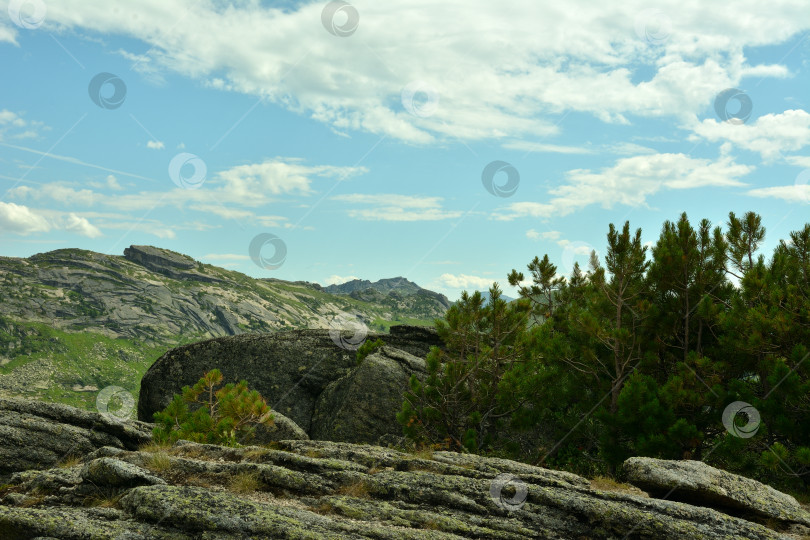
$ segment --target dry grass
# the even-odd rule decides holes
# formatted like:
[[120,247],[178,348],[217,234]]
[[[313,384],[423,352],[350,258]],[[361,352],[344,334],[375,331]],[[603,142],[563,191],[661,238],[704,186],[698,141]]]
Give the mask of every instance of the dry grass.
[[433,460],[433,448],[430,446],[423,446],[413,451],[413,455],[419,458],[429,460]]
[[619,482],[612,478],[604,476],[598,476],[590,479],[591,488],[599,490],[637,495],[648,496],[645,492],[636,487],[629,484]]
[[198,475],[191,475],[184,479],[184,484],[194,486],[207,488],[211,488],[213,484],[210,479],[204,476]]
[[242,494],[254,492],[259,490],[264,485],[259,476],[256,472],[241,472],[231,478],[228,484],[228,490],[233,492]]
[[311,506],[307,508],[309,510],[318,514],[322,515],[326,515],[331,514],[335,512],[333,505],[328,502],[324,501],[315,506]]
[[247,451],[243,455],[243,460],[254,460],[263,456],[270,453],[270,449],[264,448],[259,449],[255,449]]
[[117,506],[119,499],[124,495],[125,490],[116,489],[114,488],[96,488],[96,492],[92,495],[88,496],[84,501],[84,505],[87,506],[107,508],[113,508]]
[[148,468],[154,472],[163,472],[171,468],[172,464],[171,458],[168,454],[161,452],[154,452],[148,459],[146,463],[147,468]]
[[28,508],[40,505],[43,502],[45,497],[42,495],[37,496],[28,497],[19,504],[19,507],[24,508]]
[[64,458],[58,462],[57,466],[60,468],[68,468],[73,467],[81,463],[81,459],[80,456],[73,455],[69,455]]
[[370,491],[369,486],[364,480],[359,480],[350,484],[344,485],[337,489],[337,493],[341,495],[357,498],[370,498]]
[[139,451],[144,452],[151,453],[162,452],[166,452],[172,447],[167,444],[163,444],[152,442],[153,443],[144,444],[139,447]]

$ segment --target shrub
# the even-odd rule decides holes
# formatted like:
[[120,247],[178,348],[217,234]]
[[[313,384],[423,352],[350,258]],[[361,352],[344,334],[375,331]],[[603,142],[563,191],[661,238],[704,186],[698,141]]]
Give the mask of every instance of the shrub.
[[223,377],[219,370],[215,369],[205,374],[193,387],[183,386],[182,394],[176,395],[168,407],[162,411],[154,414],[156,425],[153,431],[154,440],[158,443],[172,443],[182,438],[195,442],[235,446],[246,443],[255,436],[255,426],[262,425],[269,426],[273,424],[273,416],[263,397],[255,390],[249,390],[244,380],[236,384],[230,383],[217,390],[214,389],[222,383]]
[[378,349],[386,344],[379,338],[372,342],[367,340],[357,349],[356,354],[357,363],[358,365],[368,356]]

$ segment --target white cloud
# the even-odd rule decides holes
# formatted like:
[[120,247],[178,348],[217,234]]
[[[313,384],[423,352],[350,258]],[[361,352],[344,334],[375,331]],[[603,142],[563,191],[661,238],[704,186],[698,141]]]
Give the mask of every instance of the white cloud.
[[604,168],[597,172],[587,169],[578,169],[567,171],[565,183],[551,190],[548,202],[518,202],[508,205],[504,210],[493,215],[493,219],[508,220],[528,216],[544,218],[567,215],[591,205],[598,204],[608,209],[618,204],[634,207],[646,205],[647,198],[663,190],[678,189],[691,189],[712,186],[736,187],[745,185],[738,179],[752,171],[753,167],[736,164],[727,156],[714,161],[708,159],[692,158],[683,154],[652,154],[619,159],[612,167]]
[[3,108],[0,112],[0,140],[7,136],[13,139],[27,139],[39,137],[41,131],[48,129],[43,122],[37,121],[31,121],[24,119],[22,115]]
[[[128,234],[135,232],[149,234],[161,239],[172,239],[176,238],[176,234],[174,230],[167,225],[155,220],[147,220],[141,219],[135,220],[121,219],[121,216],[117,216],[105,221],[97,221],[100,227],[107,229],[124,230]],[[188,229],[193,227],[184,227]],[[177,228],[185,228],[183,227],[174,227]]]
[[86,218],[78,216],[74,213],[69,213],[63,220],[61,228],[90,238],[96,238],[103,235],[101,231],[95,226],[90,223]]
[[569,146],[523,141],[518,140],[516,141],[509,141],[501,145],[506,149],[523,150],[528,152],[543,153],[578,154],[589,154],[593,153],[593,149],[575,146]]
[[353,280],[360,279],[356,276],[344,276],[332,275],[325,279],[325,285],[335,285],[345,283]]
[[[808,18],[797,16],[795,3],[746,0],[726,4],[663,0],[655,4],[672,22],[668,40],[655,47],[636,36],[635,17],[650,5],[644,0],[596,4],[589,0],[570,0],[565,6],[532,0],[516,1],[507,10],[497,3],[449,1],[438,4],[429,0],[391,0],[387,2],[355,2],[361,20],[356,35],[337,39],[320,25],[323,2],[305,3],[294,11],[263,7],[255,1],[233,3],[225,10],[215,3],[186,0],[147,0],[125,3],[110,11],[103,0],[66,0],[49,4],[48,23],[67,29],[122,34],[144,41],[147,52],[131,59],[141,72],[174,71],[221,90],[256,95],[325,123],[337,132],[366,131],[420,144],[447,137],[468,140],[492,138],[533,140],[560,132],[554,116],[564,111],[582,112],[609,122],[627,123],[632,116],[673,117],[693,121],[722,89],[737,86],[744,77],[784,77],[789,75],[783,65],[750,65],[744,55],[747,47],[780,44],[809,26]],[[401,90],[415,80],[424,81],[440,96],[438,109],[429,118],[409,114],[401,104]],[[639,64],[655,67],[652,76],[639,81],[634,71]],[[717,16],[725,11],[746,16]]]
[[775,186],[771,187],[754,189],[747,192],[748,195],[759,198],[774,198],[783,200],[792,203],[806,204],[810,203],[810,185],[806,184],[798,184],[786,186]]
[[247,201],[258,197],[262,197],[268,193],[274,195],[290,193],[297,193],[306,195],[312,193],[311,185],[313,177],[332,178],[342,180],[368,172],[365,167],[312,166],[304,165],[300,160],[292,158],[278,158],[271,160],[267,160],[261,163],[236,166],[216,174],[226,185],[224,191],[230,197]]
[[526,233],[526,237],[533,240],[537,240],[541,239],[548,240],[558,240],[561,234],[559,231],[552,231],[540,232],[533,229],[529,229]]
[[0,43],[5,42],[10,43],[14,45],[19,45],[16,40],[16,33],[11,26],[4,22],[0,21]]
[[735,124],[727,122],[719,122],[713,119],[705,120],[693,128],[695,134],[690,136],[690,140],[698,140],[702,138],[711,142],[726,141],[743,149],[759,153],[763,159],[771,161],[781,156],[786,152],[799,150],[810,144],[810,114],[803,110],[788,110],[779,114],[769,114],[759,117],[754,122],[742,124]]
[[[149,210],[165,207],[173,207],[211,213],[223,218],[240,220],[255,219],[262,223],[274,223],[274,227],[287,218],[280,216],[256,216],[248,209],[266,205],[274,200],[270,195],[302,194],[307,196],[315,191],[310,187],[315,178],[345,179],[367,172],[365,167],[345,167],[322,165],[306,165],[296,158],[278,158],[258,164],[237,166],[215,174],[198,189],[188,190],[178,188],[168,180],[163,181],[163,191],[146,191],[109,195],[85,188],[77,189],[61,182],[54,182],[41,185],[35,190],[28,187],[17,187],[11,192],[15,197],[40,200],[49,199],[62,203],[89,206],[99,205],[125,212]],[[111,174],[106,180],[109,188],[121,187]]]
[[67,231],[92,238],[102,236],[101,231],[84,217],[79,216],[74,213],[65,213],[47,210],[35,210],[23,205],[18,205],[14,203],[7,203],[0,201],[0,229],[24,235],[49,232],[53,230]]
[[114,175],[108,175],[106,179],[106,186],[110,189],[118,191],[122,190],[123,188],[119,183],[117,179]]
[[810,168],[810,156],[787,156],[786,161],[791,164],[806,168]]
[[27,234],[39,232],[48,232],[51,227],[47,220],[42,216],[25,206],[0,201],[0,222],[3,231],[9,231],[21,234]]
[[237,261],[250,260],[249,255],[245,254],[218,254],[213,253],[202,256],[202,260],[223,261]]
[[335,200],[351,203],[373,205],[371,209],[355,209],[349,210],[349,216],[364,220],[399,221],[431,221],[456,218],[461,216],[463,212],[442,210],[441,197],[425,197],[394,194],[348,194],[331,197]]
[[462,274],[455,275],[446,272],[439,277],[439,281],[451,288],[460,289],[467,289],[471,288],[477,290],[490,288],[494,280],[487,278]]
[[164,143],[160,141],[149,140],[146,144],[147,148],[151,149],[160,150],[164,149],[165,147]]

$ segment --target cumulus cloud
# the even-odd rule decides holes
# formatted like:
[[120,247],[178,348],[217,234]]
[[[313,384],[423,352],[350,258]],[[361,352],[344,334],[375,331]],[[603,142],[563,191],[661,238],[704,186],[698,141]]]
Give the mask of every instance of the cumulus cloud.
[[221,261],[241,261],[250,259],[249,255],[245,254],[218,254],[212,253],[206,255],[202,257],[202,260]]
[[533,229],[529,229],[526,233],[526,237],[533,240],[541,240],[539,239],[548,240],[556,240],[560,238],[561,234],[559,231],[550,231],[540,232]]
[[48,232],[52,230],[58,230],[67,231],[91,238],[102,236],[102,232],[85,218],[74,213],[64,213],[49,211],[35,210],[23,205],[8,203],[0,201],[0,229],[6,231],[24,235]]
[[108,175],[106,179],[106,187],[113,190],[119,191],[123,189],[123,188],[119,183],[117,179],[114,175]]
[[307,166],[295,160],[286,160],[276,159],[254,164],[240,165],[221,172],[216,175],[227,184],[227,192],[250,197],[260,193],[281,194],[288,193],[311,194],[312,176],[346,178],[366,171],[362,168],[321,166]]
[[[650,5],[643,0],[597,4],[589,0],[572,0],[563,7],[553,3],[522,0],[505,9],[498,3],[449,1],[438,6],[430,0],[397,0],[355,4],[362,17],[357,34],[338,40],[320,25],[322,2],[306,3],[291,11],[268,7],[252,1],[232,3],[225,10],[215,3],[192,0],[147,0],[121,4],[114,12],[101,0],[66,0],[49,4],[48,24],[65,29],[124,34],[143,41],[148,52],[131,57],[137,70],[176,72],[218,89],[259,96],[329,125],[335,132],[364,131],[422,144],[444,138],[468,139],[536,139],[559,133],[560,127],[548,116],[565,110],[590,114],[606,122],[627,123],[635,116],[695,119],[721,89],[737,86],[744,77],[788,77],[785,66],[750,64],[743,53],[748,47],[783,43],[810,25],[794,2],[739,1],[728,5],[670,0],[655,3],[671,24],[668,39],[653,47],[636,33],[637,16]],[[441,98],[432,116],[413,115],[402,102],[402,90],[416,80]],[[633,72],[640,63],[654,68],[652,75],[639,81]],[[746,16],[717,17],[727,9]]]
[[102,232],[95,226],[89,222],[86,218],[78,216],[74,213],[69,213],[63,220],[61,224],[61,228],[90,238],[94,238],[102,236]]
[[37,121],[33,121],[25,119],[22,114],[11,111],[3,108],[0,112],[0,141],[7,137],[14,139],[29,139],[38,137],[41,131],[48,129],[43,122]]
[[354,280],[361,279],[356,276],[350,275],[352,276],[344,276],[332,275],[325,279],[325,285],[336,285],[348,282]]
[[577,169],[568,171],[563,184],[551,190],[547,202],[526,201],[513,203],[492,215],[494,219],[507,221],[526,216],[545,218],[567,215],[597,203],[608,210],[618,204],[634,207],[643,206],[649,197],[663,190],[688,189],[712,186],[734,187],[746,185],[739,179],[752,171],[754,167],[737,164],[729,157],[714,160],[695,158],[682,154],[650,154],[620,159],[612,166],[596,171],[588,169]]
[[146,143],[147,148],[151,149],[160,150],[164,149],[165,147],[164,143],[160,141],[150,140]]
[[51,227],[47,220],[42,216],[25,206],[0,201],[0,224],[2,224],[2,230],[9,231],[21,234],[27,234],[39,232],[48,232]]
[[783,152],[796,151],[810,145],[810,114],[803,110],[788,110],[782,113],[764,115],[750,123],[736,124],[709,119],[705,120],[693,128],[694,133],[689,140],[698,140],[703,139],[713,142],[729,142],[740,148],[759,153],[764,160],[770,161],[783,156]]
[[14,45],[18,45],[16,38],[16,33],[11,26],[5,23],[5,21],[0,21],[0,42],[6,42]]
[[487,278],[463,274],[464,273],[455,275],[454,274],[446,273],[440,276],[439,281],[450,288],[461,289],[469,289],[471,288],[476,290],[483,289],[488,289],[492,284],[494,280]]
[[[53,182],[41,185],[36,190],[26,186],[15,187],[10,193],[16,198],[32,200],[50,200],[75,206],[103,206],[124,212],[149,210],[166,207],[173,207],[214,214],[222,218],[242,220],[253,219],[268,226],[288,226],[282,216],[257,216],[249,209],[265,205],[274,200],[272,195],[310,195],[315,192],[312,184],[317,178],[344,180],[368,171],[363,167],[347,167],[324,165],[306,165],[298,158],[276,158],[256,164],[239,165],[217,173],[199,189],[187,190],[177,188],[167,180],[173,189],[163,190],[107,194],[87,188],[78,188],[63,182]],[[114,176],[109,175],[105,186],[94,184],[98,188],[121,189]]]
[[397,221],[433,221],[460,217],[463,212],[443,210],[441,203],[443,199],[439,197],[425,197],[394,194],[347,194],[332,197],[333,200],[357,204],[371,205],[373,208],[353,209],[349,210],[348,216],[364,220]]

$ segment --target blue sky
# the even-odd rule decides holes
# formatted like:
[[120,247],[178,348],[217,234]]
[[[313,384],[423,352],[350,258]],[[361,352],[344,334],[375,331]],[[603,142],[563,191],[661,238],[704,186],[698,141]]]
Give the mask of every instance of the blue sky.
[[[643,228],[644,242],[655,242],[663,222],[685,211],[695,223],[704,217],[723,225],[729,212],[759,211],[768,230],[765,251],[810,220],[810,23],[804,1],[632,2],[600,7],[589,1],[492,3],[407,1],[301,2],[146,0],[124,4],[96,0],[0,1],[0,62],[5,82],[0,87],[0,255],[23,256],[70,246],[119,255],[129,244],[154,244],[254,276],[333,283],[356,277],[373,280],[401,275],[455,299],[463,289],[482,289],[547,252],[564,275],[592,249],[603,251],[609,222]],[[486,189],[482,174],[496,160],[501,163]],[[260,235],[259,250],[251,256],[250,243]]]

